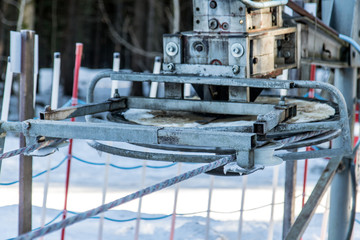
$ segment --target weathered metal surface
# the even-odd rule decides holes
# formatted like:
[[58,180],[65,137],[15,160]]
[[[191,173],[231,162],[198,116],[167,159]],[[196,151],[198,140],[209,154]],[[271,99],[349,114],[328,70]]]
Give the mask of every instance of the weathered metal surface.
[[233,87],[229,87],[229,92],[228,90],[229,97],[229,101],[240,102],[250,102],[250,89],[247,87],[235,87],[231,86]]
[[273,111],[259,115],[256,122],[254,124],[254,132],[258,134],[264,134],[268,132],[278,125],[278,124],[286,119],[286,115],[285,110],[279,109],[274,109]]
[[284,161],[295,160],[309,159],[318,158],[330,157],[341,156],[345,154],[345,149],[343,148],[338,148],[334,149],[330,149],[313,151],[296,152],[286,153],[281,153],[275,152],[275,156],[282,158]]
[[269,112],[274,110],[274,105],[269,104],[251,103],[233,102],[211,101],[187,100],[158,99],[148,98],[132,97],[127,98],[127,107],[130,108],[146,109],[161,110],[186,111],[202,113],[224,114],[231,115],[257,115]]
[[294,222],[295,216],[295,200],[296,186],[297,166],[297,162],[295,161],[287,161],[285,164],[285,182],[284,205],[283,226],[283,232],[282,239],[286,239],[285,238]]
[[324,122],[320,122],[300,123],[295,123],[291,124],[281,123],[277,126],[274,128],[273,132],[285,134],[283,133],[292,133],[301,132],[305,129],[309,131],[326,130],[335,130],[341,128],[340,123],[337,121],[322,121]]
[[205,77],[194,75],[181,75],[159,74],[156,75],[144,73],[118,73],[110,71],[109,72],[105,72],[93,79],[89,86],[88,96],[93,93],[94,88],[97,82],[106,76],[107,77],[111,77],[111,80],[130,81],[149,82],[147,81],[162,82],[182,83],[197,84],[227,86],[252,87],[262,88],[285,89],[289,89],[293,88],[293,81],[287,80],[264,79],[252,78],[241,79],[237,78],[211,77]]
[[[231,156],[230,154],[222,155],[221,154],[213,155],[201,153],[183,154],[175,153],[164,153],[144,151],[138,151],[111,146],[94,141],[89,141],[88,144],[92,147],[100,151],[105,152],[116,155],[123,156],[136,159],[151,160],[159,161],[176,162],[182,162],[203,163],[207,163],[218,159],[227,156]],[[234,160],[236,155],[233,155]]]
[[[347,234],[353,222],[350,222],[351,202],[354,201],[351,189],[352,184],[357,184],[351,181],[351,171],[350,167],[354,157],[344,157],[341,161],[342,169],[336,173],[331,187],[330,196],[329,226],[328,234],[329,240],[344,239],[350,239]],[[347,122],[351,125],[350,138],[353,139],[355,117],[354,119],[355,109],[357,82],[357,74],[358,70],[355,68],[348,68],[344,69],[335,69],[335,78],[334,85],[343,93],[350,116]],[[340,139],[335,139],[333,146],[336,147],[341,148],[343,143]],[[351,146],[353,146],[353,142],[351,142]]]
[[123,108],[126,108],[126,99],[124,98],[114,98],[102,103],[90,104],[89,104],[82,106],[70,107],[53,110],[50,109],[50,110],[43,112],[40,113],[40,119],[45,120],[60,120],[77,117],[82,116],[99,113],[108,111],[112,111],[119,110]]
[[[21,30],[21,72],[20,77],[19,120],[24,121],[34,117],[33,97],[34,79],[34,52],[35,32],[28,30]],[[31,231],[32,221],[32,157],[30,156],[20,155],[19,178],[19,217],[18,232],[21,234]],[[20,133],[20,148],[25,147],[26,143],[24,135]]]
[[184,90],[183,84],[171,83],[165,83],[165,98],[170,99],[183,99],[184,97],[184,93],[183,88]]
[[[233,65],[222,65],[190,64],[168,63],[163,63],[164,74],[192,74],[202,76],[216,76],[227,77],[244,78],[248,76],[245,66]],[[234,71],[234,66],[238,67],[236,71]]]
[[166,128],[158,130],[158,143],[161,144],[189,145],[194,146],[220,147],[232,148],[238,150],[248,150],[254,148],[256,144],[255,134],[251,133],[219,132],[221,131],[205,131],[190,129],[185,129],[181,130],[177,129]]
[[118,141],[129,142],[144,143],[157,144],[157,132],[159,128],[155,127],[121,124],[88,123],[86,122],[64,122],[44,120],[29,120],[23,123],[25,133],[30,136],[45,136],[59,138],[89,139],[94,140],[99,140]]

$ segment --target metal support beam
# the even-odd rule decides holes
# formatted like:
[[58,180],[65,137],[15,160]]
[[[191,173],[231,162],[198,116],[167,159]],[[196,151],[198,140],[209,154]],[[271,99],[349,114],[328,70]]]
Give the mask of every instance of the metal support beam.
[[[181,83],[197,84],[212,85],[229,86],[250,87],[260,87],[282,89],[289,89],[293,87],[293,81],[277,80],[272,80],[266,79],[266,85],[263,79],[252,78],[246,79],[235,78],[213,77],[207,77],[188,75],[181,75],[159,74],[135,73],[124,73],[108,72],[107,77],[111,77],[111,80],[130,81],[146,82],[151,81],[158,82]],[[96,84],[94,81],[90,84]],[[89,86],[90,90],[93,86]],[[103,78],[107,76],[102,76]]]
[[82,116],[94,114],[108,111],[112,111],[119,110],[123,108],[126,108],[126,99],[124,98],[114,98],[102,103],[90,104],[89,104],[82,106],[70,107],[59,109],[54,110],[50,109],[46,109],[46,111],[40,113],[40,119],[45,120],[61,120]]
[[194,112],[205,113],[237,115],[256,115],[263,114],[269,112],[273,110],[275,105],[267,104],[252,103],[234,102],[210,101],[188,100],[159,99],[146,98],[132,97],[127,98],[127,107],[130,108],[151,109],[156,110],[181,111],[189,111]]
[[208,101],[190,100],[161,99],[136,97],[126,97],[128,98],[115,99],[111,99],[103,103],[89,104],[83,106],[71,107],[60,109],[46,111],[40,113],[40,118],[44,120],[60,120],[109,111],[114,111],[129,108],[174,111],[188,111],[202,113],[224,114],[229,115],[257,115],[267,113],[274,110],[275,105],[269,104],[235,102]]
[[294,222],[295,216],[295,200],[296,184],[297,166],[297,162],[295,161],[287,161],[285,167],[286,165],[285,176],[285,184],[284,205],[283,230],[283,238],[284,240]]
[[340,158],[332,158],[327,165],[319,179],[303,209],[297,218],[293,226],[290,230],[285,239],[288,240],[296,240],[300,239],[306,228],[310,222],[312,217],[314,214],[318,205],[320,204],[321,200],[332,180],[334,176],[340,162]]
[[255,133],[226,132],[220,131],[210,131],[198,129],[188,129],[166,128],[147,126],[134,125],[115,123],[117,124],[101,123],[79,122],[65,122],[42,120],[29,120],[22,123],[13,123],[5,122],[1,124],[1,128],[6,131],[24,132],[25,135],[30,137],[39,136],[44,136],[58,138],[70,138],[95,140],[116,141],[143,144],[174,144],[195,146],[224,147],[239,150],[250,150],[256,146]]
[[[328,235],[330,240],[341,239],[345,239],[348,229],[350,219],[351,205],[351,175],[350,164],[353,159],[343,158],[341,164],[342,168],[337,173],[331,187],[329,225],[329,233]],[[345,69],[335,69],[335,85],[344,95],[350,115],[349,123],[351,131],[351,139],[353,139],[354,116],[354,112],[356,96],[356,88],[357,69],[353,68],[349,68]],[[333,142],[335,147],[342,147],[342,142],[337,139]]]
[[[19,116],[20,122],[34,117],[33,101],[34,65],[34,44],[35,32],[28,30],[21,30],[21,64],[20,87],[20,101]],[[19,185],[19,227],[18,231],[19,235],[31,231],[32,215],[32,157],[30,156],[20,155]],[[20,134],[20,147],[25,147],[26,145],[24,134]]]
[[[5,143],[6,132],[4,132],[1,128],[0,131],[0,153],[1,155],[4,151],[4,147]],[[1,175],[1,170],[2,164],[2,160],[0,160],[0,177]]]

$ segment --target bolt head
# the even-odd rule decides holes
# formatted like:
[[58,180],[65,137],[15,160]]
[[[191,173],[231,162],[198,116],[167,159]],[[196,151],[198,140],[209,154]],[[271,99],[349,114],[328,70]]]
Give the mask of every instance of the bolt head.
[[215,8],[217,7],[217,2],[213,0],[213,1],[210,2],[210,8],[214,9]]
[[233,49],[233,52],[237,54],[241,53],[240,52],[240,49],[236,47],[236,48]]
[[240,73],[240,67],[238,65],[234,65],[232,68],[233,73],[236,74]]
[[215,19],[211,19],[209,22],[209,28],[212,30],[214,30],[218,28],[218,21]]
[[169,63],[167,66],[168,70],[170,71],[174,71],[175,69],[175,65],[173,63]]

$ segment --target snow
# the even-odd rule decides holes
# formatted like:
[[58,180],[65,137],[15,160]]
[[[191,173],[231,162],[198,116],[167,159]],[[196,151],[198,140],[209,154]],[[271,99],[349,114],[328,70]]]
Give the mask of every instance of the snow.
[[[210,176],[205,174],[181,183],[177,210],[178,214],[197,213],[177,216],[176,220],[175,239],[204,239],[206,228],[206,214],[210,182]],[[242,177],[216,177],[211,207],[210,239],[236,239],[237,235],[240,204],[242,191]],[[246,191],[243,231],[242,239],[262,239],[266,237],[269,226],[273,168],[269,167],[248,176],[248,187]],[[105,167],[85,164],[73,159],[71,172],[68,209],[75,212],[82,212],[101,205],[103,183]],[[0,239],[6,239],[17,235],[18,184],[0,187],[0,209]],[[142,168],[128,171],[110,168],[108,189],[106,202],[117,199],[140,189]],[[174,187],[144,197],[142,203],[142,217],[159,217],[173,213]],[[64,164],[51,173],[49,194],[48,199],[47,221],[51,220],[63,209],[64,187],[66,165]],[[140,227],[140,239],[169,239],[171,220],[171,216],[164,219],[148,221],[142,220]],[[98,239],[99,219],[90,219],[66,228],[66,239]],[[134,239],[135,221],[118,223],[105,220],[103,239]],[[274,239],[281,239],[282,228],[284,181],[284,163],[280,167],[279,183],[275,200],[274,231]],[[45,174],[33,180],[33,229],[40,226],[41,209],[43,198],[43,191]],[[83,140],[74,140],[74,155],[88,161],[104,163],[109,155],[104,153],[100,155]],[[138,206],[138,201],[132,201],[107,212],[104,216],[116,219],[124,219],[135,218]],[[321,226],[325,203],[325,197],[304,235],[304,239],[320,239]],[[147,186],[174,176],[178,170],[177,166],[163,169],[147,169],[146,182]],[[34,158],[33,172],[37,173],[46,169],[47,161],[51,159],[51,165],[55,167],[66,155],[67,147],[49,157],[39,158]],[[18,162],[16,158],[3,160],[1,182],[9,182],[18,179]],[[310,168],[307,189],[309,195],[327,160],[318,159],[309,161]],[[299,214],[301,203],[301,190],[303,167],[303,162],[299,161],[298,177],[296,199],[296,213]],[[110,156],[112,163],[123,166],[134,166],[142,164],[142,160],[129,159],[116,156]],[[14,135],[6,138],[6,150],[17,148],[18,140]],[[182,172],[192,169],[202,164],[182,164]],[[60,231],[47,235],[45,239],[59,239]],[[355,223],[355,239],[360,239],[359,224]],[[167,163],[148,161],[148,165],[166,165]],[[356,218],[360,218],[359,212]]]

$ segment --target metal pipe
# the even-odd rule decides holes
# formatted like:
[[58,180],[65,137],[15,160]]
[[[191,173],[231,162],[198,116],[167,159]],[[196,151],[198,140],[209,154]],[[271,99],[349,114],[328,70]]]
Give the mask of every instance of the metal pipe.
[[[339,169],[336,173],[331,186],[330,199],[330,208],[328,234],[330,240],[345,239],[350,223],[350,218],[351,214],[350,209],[352,199],[351,188],[352,183],[351,178],[351,171],[350,167],[353,160],[352,152],[349,154],[340,158],[341,164]],[[351,126],[351,131],[354,126],[354,115],[356,94],[357,70],[354,68],[344,68],[342,69],[335,69],[335,79],[334,84],[343,94],[346,100],[347,105],[350,112],[350,117],[346,119],[346,123]],[[334,139],[334,145],[338,148],[344,147],[344,143],[339,139]],[[352,139],[352,137],[349,132],[349,139]],[[352,141],[350,141],[350,148],[352,145]]]
[[341,134],[341,130],[335,130],[337,131],[332,131],[321,134],[313,138],[297,142],[284,145],[281,149],[293,149],[298,148],[315,145],[323,143],[331,140],[337,137]]
[[360,45],[353,39],[352,38],[342,34],[337,35],[339,36],[339,38],[349,43],[350,44],[360,53]]
[[[34,75],[34,46],[35,32],[30,30],[21,30],[21,65],[20,88],[20,95],[19,121],[25,121],[34,117],[33,99]],[[19,225],[18,232],[21,234],[31,231],[32,221],[32,157],[23,155],[20,155],[20,163],[19,176],[20,180],[19,185]],[[20,134],[20,148],[27,146],[24,134]]]
[[340,126],[342,131],[342,136],[341,136],[343,143],[344,155],[348,155],[352,154],[350,130],[349,126],[347,105],[343,95],[342,94],[339,89],[330,84],[326,83],[311,81],[294,81],[294,86],[300,88],[311,88],[322,89],[330,93],[335,99],[338,105],[340,118],[339,121]]
[[257,2],[250,0],[239,0],[248,7],[255,8],[267,8],[280,6],[285,5],[288,3],[288,0],[275,0],[263,2]]
[[210,155],[202,153],[203,154],[183,154],[179,155],[179,153],[166,153],[144,152],[125,149],[115,147],[100,143],[96,141],[88,141],[89,145],[97,150],[115,155],[123,156],[136,159],[151,160],[160,161],[183,162],[206,163],[210,162],[225,156],[227,157],[230,156],[234,157],[234,154],[216,155]]

